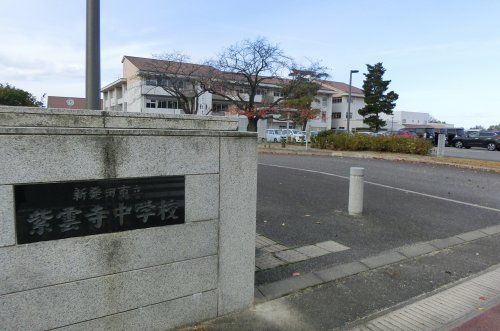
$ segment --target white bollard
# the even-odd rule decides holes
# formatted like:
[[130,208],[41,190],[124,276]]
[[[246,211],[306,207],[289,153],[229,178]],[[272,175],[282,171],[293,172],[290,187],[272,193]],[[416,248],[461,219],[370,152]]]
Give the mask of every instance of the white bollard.
[[437,157],[442,157],[444,156],[445,140],[445,135],[443,134],[439,134],[438,137],[437,151],[436,153]]
[[348,211],[349,215],[361,215],[363,211],[364,182],[364,168],[358,167],[351,167],[350,170],[349,196],[348,207]]

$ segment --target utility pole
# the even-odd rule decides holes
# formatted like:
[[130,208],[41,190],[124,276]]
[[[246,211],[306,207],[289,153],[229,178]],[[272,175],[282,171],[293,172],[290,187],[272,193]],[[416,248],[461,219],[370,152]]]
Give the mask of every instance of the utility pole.
[[356,70],[350,70],[349,90],[348,103],[347,122],[347,130],[349,135],[351,133],[350,126],[351,111],[350,110],[351,106],[352,82],[352,75],[353,73],[357,73],[360,71]]
[[87,0],[86,13],[86,97],[87,109],[98,110],[100,109],[100,0]]

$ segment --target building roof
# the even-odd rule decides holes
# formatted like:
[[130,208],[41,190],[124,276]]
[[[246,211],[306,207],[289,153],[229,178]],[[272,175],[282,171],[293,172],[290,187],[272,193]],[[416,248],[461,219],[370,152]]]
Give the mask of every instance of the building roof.
[[[327,86],[333,88],[342,92],[348,93],[349,91],[349,84],[344,83],[335,81],[326,80],[322,82],[322,84]],[[354,94],[359,94],[364,96],[364,91],[361,89],[354,86],[351,87],[351,92]]]
[[[76,97],[58,96],[48,96],[47,101],[47,108],[53,108],[76,109],[87,109],[87,104],[85,98]],[[100,109],[102,110],[103,101],[104,100],[100,99]]]
[[[232,80],[236,80],[241,79],[241,75],[228,72],[222,72],[211,66],[182,62],[177,62],[157,59],[138,57],[125,55],[122,60],[122,63],[125,58],[141,71],[165,72],[174,71],[178,74],[183,74],[190,75],[194,73],[207,74],[218,74]],[[348,92],[349,85],[345,83],[325,80],[321,84],[320,92],[325,93],[341,91],[342,92]],[[279,85],[288,80],[287,78],[280,78],[268,77],[261,82],[264,84],[275,85]],[[364,96],[363,90],[353,86],[352,89],[352,93]],[[109,86],[114,83],[107,85]]]
[[126,55],[122,58],[128,60],[136,67],[141,71],[168,72],[172,70],[173,71],[178,74],[191,74],[195,72],[205,73],[209,73],[217,69],[207,65],[194,64],[185,62],[180,62],[170,61],[158,59],[129,56]]
[[126,83],[126,79],[124,78],[120,78],[107,85],[102,88],[101,87],[101,92],[105,92],[117,86],[120,86]]

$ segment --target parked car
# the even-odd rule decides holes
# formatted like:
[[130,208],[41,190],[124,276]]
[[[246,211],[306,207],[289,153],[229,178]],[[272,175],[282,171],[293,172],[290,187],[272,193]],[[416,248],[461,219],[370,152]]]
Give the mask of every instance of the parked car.
[[397,134],[398,136],[409,137],[417,137],[417,135],[415,129],[409,128],[403,128],[405,129],[400,129]]
[[355,134],[365,135],[370,136],[374,136],[375,134],[374,132],[366,131],[357,131]]
[[432,127],[430,127],[423,125],[418,125],[420,126],[414,125],[416,126],[409,126],[398,131],[398,135],[400,135],[408,137],[417,137],[432,140],[434,140],[436,130]]
[[289,137],[297,142],[304,142],[305,140],[305,135],[300,131],[296,129],[288,129],[288,131],[287,133],[287,129],[283,129],[281,132],[288,140],[288,136]]
[[286,139],[286,135],[282,134],[281,130],[275,129],[267,129],[266,132],[266,136],[265,140],[268,142],[279,142],[283,139]]
[[475,137],[479,136],[479,133],[483,130],[471,129],[472,130],[467,130],[464,134],[470,137]]
[[453,145],[452,142],[455,137],[462,137],[466,136],[465,130],[462,128],[441,128],[435,130],[435,145],[437,145],[438,137],[439,134],[444,134],[445,136],[445,144],[446,146]]
[[481,147],[486,148],[490,151],[500,150],[500,135],[498,135],[494,132],[485,131],[481,131],[478,135],[473,135],[457,136],[452,140],[451,145],[460,148],[466,148],[468,149],[472,147]]
[[[309,134],[309,138],[308,142],[311,142],[311,138],[316,137],[318,135],[319,131],[310,131]],[[305,131],[301,131],[301,133],[305,136],[303,137],[307,137],[307,132]]]

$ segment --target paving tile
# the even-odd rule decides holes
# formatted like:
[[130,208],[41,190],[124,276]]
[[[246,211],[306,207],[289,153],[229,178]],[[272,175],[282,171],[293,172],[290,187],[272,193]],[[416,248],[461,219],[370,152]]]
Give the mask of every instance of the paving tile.
[[254,291],[254,302],[261,302],[265,300],[265,298],[263,294],[262,294],[258,288],[255,288]]
[[477,231],[472,231],[464,233],[458,235],[456,236],[466,241],[470,241],[485,237],[487,236],[487,234],[479,230],[475,230]]
[[442,249],[446,248],[460,244],[464,242],[464,240],[456,236],[451,237],[447,238],[432,240],[434,241],[428,242],[432,245],[437,248]]
[[405,256],[397,252],[388,252],[381,254],[377,255],[360,260],[360,262],[364,264],[370,268],[374,268],[404,260],[407,258]]
[[295,250],[284,250],[286,251],[282,251],[275,253],[275,256],[289,263],[292,263],[305,260],[309,257]]
[[266,254],[255,258],[255,262],[256,266],[260,269],[268,269],[277,267],[286,263],[276,258],[270,254]]
[[278,244],[276,244],[274,245],[262,247],[262,250],[269,253],[273,253],[285,250],[288,250],[289,248],[285,246]]
[[483,232],[489,235],[492,235],[500,233],[500,225],[495,225],[497,226],[493,226],[481,229],[479,231]]
[[347,250],[350,248],[334,241],[326,241],[324,242],[323,242],[315,244],[317,246],[326,250],[330,252],[337,252]]
[[357,261],[353,262],[336,266],[326,269],[314,272],[319,278],[326,282],[352,275],[356,274],[363,271],[369,270],[369,268],[361,263]]
[[294,249],[297,251],[311,258],[320,256],[325,255],[331,253],[331,252],[320,247],[313,245],[307,245],[309,246],[304,246],[296,248]]
[[276,242],[264,236],[260,235],[256,236],[256,247],[259,248],[277,244]]
[[271,283],[258,286],[258,288],[264,296],[268,299],[273,299],[305,288],[323,283],[321,279],[315,275],[311,273],[300,276],[286,279]]
[[436,250],[436,247],[433,246],[428,243],[418,243],[420,244],[416,244],[402,247],[397,249],[397,253],[398,252],[409,258],[410,258],[426,254]]

